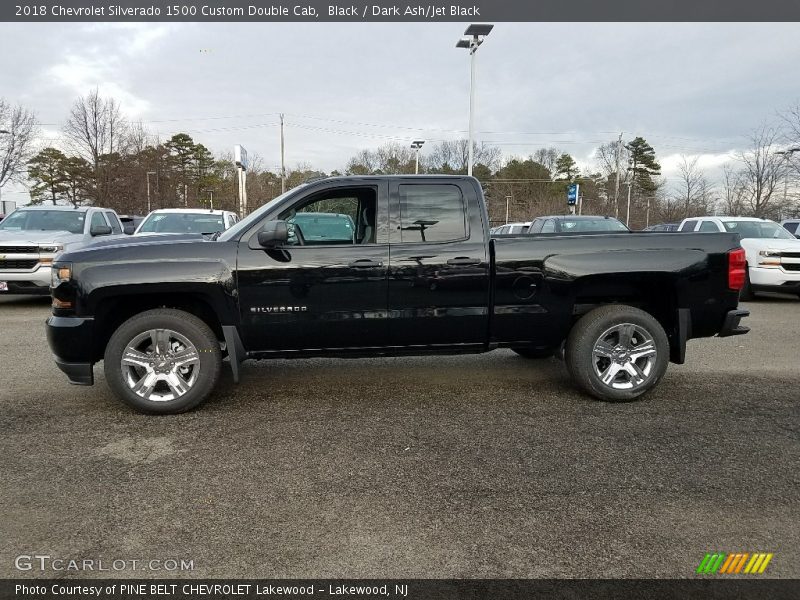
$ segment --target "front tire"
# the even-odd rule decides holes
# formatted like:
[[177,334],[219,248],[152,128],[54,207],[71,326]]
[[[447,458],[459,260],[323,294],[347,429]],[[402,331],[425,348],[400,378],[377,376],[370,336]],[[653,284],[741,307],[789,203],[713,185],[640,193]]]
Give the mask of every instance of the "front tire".
[[113,334],[106,348],[104,359],[104,371],[110,387],[121,400],[139,412],[161,414],[175,414],[187,411],[197,406],[207,398],[216,385],[220,375],[222,358],[219,342],[207,324],[193,314],[173,309],[155,309],[138,314],[125,321]]
[[573,327],[566,342],[565,359],[568,371],[581,389],[596,399],[615,402],[635,400],[654,387],[665,374],[669,357],[669,345],[666,333],[658,321],[645,311],[627,305],[610,305],[595,309],[583,316]]
[[749,273],[749,268],[747,268],[746,273],[745,282],[739,294],[739,301],[752,301],[755,297],[750,280]]

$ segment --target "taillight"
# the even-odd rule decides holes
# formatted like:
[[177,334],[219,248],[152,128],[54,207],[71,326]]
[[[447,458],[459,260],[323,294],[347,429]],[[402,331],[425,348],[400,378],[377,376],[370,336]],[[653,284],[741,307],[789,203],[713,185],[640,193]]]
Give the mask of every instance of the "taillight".
[[746,259],[745,250],[741,248],[737,248],[728,252],[728,285],[730,289],[738,291],[742,289],[745,283],[747,266]]

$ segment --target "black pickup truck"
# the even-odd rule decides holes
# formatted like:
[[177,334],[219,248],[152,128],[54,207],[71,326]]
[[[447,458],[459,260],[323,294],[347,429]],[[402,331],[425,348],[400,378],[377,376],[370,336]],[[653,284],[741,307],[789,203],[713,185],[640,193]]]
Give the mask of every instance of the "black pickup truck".
[[597,399],[616,401],[634,400],[659,382],[669,362],[683,363],[688,338],[747,333],[738,321],[749,313],[736,308],[745,276],[745,259],[736,234],[643,234],[627,232],[602,235],[547,234],[491,239],[482,191],[477,179],[457,176],[380,176],[332,178],[306,183],[269,202],[212,241],[196,236],[155,236],[112,240],[59,256],[52,270],[53,315],[47,320],[47,334],[57,364],[73,384],[93,385],[93,365],[103,359],[107,382],[122,401],[143,412],[176,413],[197,406],[213,392],[226,356],[238,382],[242,360],[318,356],[362,357],[388,355],[485,352],[504,346],[527,358],[561,355],[578,387]]

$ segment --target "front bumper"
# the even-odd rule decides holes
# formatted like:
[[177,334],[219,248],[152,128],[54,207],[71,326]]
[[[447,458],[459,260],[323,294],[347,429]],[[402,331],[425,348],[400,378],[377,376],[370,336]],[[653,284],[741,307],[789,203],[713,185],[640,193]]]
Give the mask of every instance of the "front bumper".
[[47,338],[57,366],[66,374],[70,382],[77,385],[93,385],[93,335],[94,320],[91,318],[50,316],[46,323]]
[[8,292],[4,293],[14,294],[47,295],[50,293],[51,274],[51,266],[49,265],[40,265],[33,270],[28,271],[22,270],[10,270],[0,271],[0,281],[8,283]]
[[749,316],[750,312],[747,310],[738,309],[736,310],[732,310],[727,313],[721,330],[718,335],[719,337],[723,337],[746,334],[751,330],[747,327],[740,325],[740,320],[745,317]]
[[763,268],[765,267],[749,267],[749,273],[750,281],[752,288],[756,290],[795,293],[800,291],[800,271],[788,271],[781,267]]

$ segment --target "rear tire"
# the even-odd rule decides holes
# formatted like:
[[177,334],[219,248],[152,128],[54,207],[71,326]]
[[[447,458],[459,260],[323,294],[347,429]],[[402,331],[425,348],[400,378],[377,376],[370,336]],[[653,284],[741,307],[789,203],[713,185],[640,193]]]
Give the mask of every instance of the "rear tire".
[[219,341],[206,323],[194,315],[176,309],[155,309],[138,314],[125,321],[113,334],[106,348],[104,359],[104,372],[109,385],[118,398],[139,412],[155,414],[175,414],[187,411],[199,405],[210,395],[219,380],[222,358]]
[[573,327],[566,342],[565,357],[567,368],[576,384],[585,392],[599,400],[621,402],[635,400],[654,387],[664,375],[669,361],[669,345],[667,336],[659,322],[645,311],[626,305],[610,305],[595,309],[583,316]]
[[543,359],[552,357],[555,353],[555,349],[551,348],[512,348],[512,351],[524,358],[529,359]]

